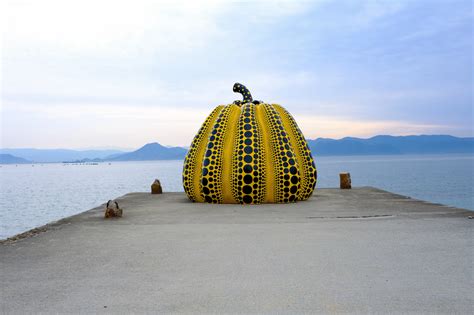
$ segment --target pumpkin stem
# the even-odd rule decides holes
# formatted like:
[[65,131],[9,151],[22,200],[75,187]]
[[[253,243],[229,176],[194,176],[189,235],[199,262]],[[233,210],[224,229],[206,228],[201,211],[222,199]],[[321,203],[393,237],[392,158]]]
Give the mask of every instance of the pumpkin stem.
[[253,101],[253,99],[251,95],[249,90],[243,85],[239,83],[235,83],[233,87],[233,91],[236,93],[239,93],[243,95],[243,99],[242,103],[249,103]]

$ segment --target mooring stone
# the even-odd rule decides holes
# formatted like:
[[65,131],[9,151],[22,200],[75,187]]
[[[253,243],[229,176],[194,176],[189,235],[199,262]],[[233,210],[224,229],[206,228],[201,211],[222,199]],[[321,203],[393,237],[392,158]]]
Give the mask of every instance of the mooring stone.
[[348,173],[340,173],[340,189],[351,189],[351,180],[350,173],[346,172]]
[[155,180],[151,186],[151,193],[154,194],[162,194],[162,187],[160,181],[157,179],[155,179]]
[[104,218],[121,217],[122,217],[123,210],[119,207],[118,203],[114,200],[109,200],[106,205],[105,214]]

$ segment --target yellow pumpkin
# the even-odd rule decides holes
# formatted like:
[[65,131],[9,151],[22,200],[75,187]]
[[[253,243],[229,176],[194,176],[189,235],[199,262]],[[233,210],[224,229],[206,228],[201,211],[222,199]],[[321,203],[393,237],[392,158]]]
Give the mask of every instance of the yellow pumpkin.
[[183,187],[190,200],[197,202],[257,204],[262,203],[285,203],[308,199],[313,192],[317,178],[317,172],[311,152],[303,135],[290,113],[278,104],[268,104],[253,100],[249,90],[241,84],[235,83],[232,91],[243,95],[243,101],[236,101],[232,104],[217,106],[205,121],[195,137],[185,158],[183,170]]

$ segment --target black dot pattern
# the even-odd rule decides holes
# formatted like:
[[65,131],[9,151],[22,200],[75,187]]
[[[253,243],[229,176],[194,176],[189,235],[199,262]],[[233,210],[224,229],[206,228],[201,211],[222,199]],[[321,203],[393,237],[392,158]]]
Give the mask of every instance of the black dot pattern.
[[233,90],[234,92],[242,94],[243,98],[243,100],[237,103],[242,104],[249,103],[253,101],[253,99],[249,90],[243,85],[239,83],[235,83],[233,87]]
[[182,177],[184,190],[190,200],[196,201],[196,194],[201,194],[200,190],[196,192],[194,188],[194,176],[200,176],[200,171],[201,165],[196,163],[197,161],[198,148],[199,148],[203,141],[207,141],[210,127],[214,122],[217,115],[222,109],[224,106],[221,105],[215,108],[205,121],[194,138],[184,160],[183,171]]
[[304,162],[299,164],[301,179],[301,185],[298,196],[298,200],[307,200],[312,194],[314,190],[315,186],[317,182],[317,171],[314,160],[306,140],[296,122],[292,116],[287,110],[277,104],[272,105],[279,108],[283,113],[286,117],[290,123],[292,133],[296,136],[297,143],[298,143],[296,148],[294,148],[296,152]]
[[[240,109],[240,116],[230,115],[233,104],[225,106],[218,106],[205,121],[192,143],[184,161],[183,174],[183,188],[191,201],[203,201],[211,203],[230,203],[255,204],[266,202],[286,203],[309,198],[313,192],[317,179],[317,173],[313,158],[304,137],[293,118],[288,112],[278,105],[247,103],[242,103]],[[234,130],[235,134],[231,150],[227,153],[227,147],[230,143],[226,143],[226,153],[223,152],[225,139],[230,130]],[[223,180],[230,180],[231,196],[227,197],[232,200],[224,200],[223,191]],[[222,179],[222,171],[224,163],[232,167],[229,171],[230,179]],[[290,138],[294,141],[296,137],[296,148],[291,147]],[[235,128],[228,128],[229,124],[235,124]],[[273,181],[274,185],[268,185],[269,181]],[[274,191],[266,191],[272,186]],[[267,178],[271,172],[273,178]],[[273,197],[266,201],[267,196]],[[263,135],[263,130],[268,133]],[[267,160],[273,161],[267,164]],[[266,151],[267,145],[270,150]],[[261,124],[265,125],[264,129]]]
[[229,114],[232,105],[227,105],[221,111],[209,135],[209,139],[202,164],[201,191],[204,200],[209,203],[223,203],[222,186],[222,173],[223,159],[228,157],[223,156],[223,144],[229,121]]
[[263,145],[259,127],[258,127],[255,115],[255,104],[248,103],[241,106],[241,113],[237,124],[237,130],[238,134],[235,139],[234,148],[234,153],[232,157],[232,191],[234,199],[240,203],[245,204],[260,204],[264,199],[265,194],[264,185],[265,182],[262,171],[262,147]]
[[275,190],[275,202],[280,203],[295,202],[298,198],[298,191],[300,187],[300,177],[295,155],[287,134],[284,129],[282,121],[277,111],[269,104],[262,104],[256,106],[264,106],[266,122],[270,128],[271,135],[270,139],[273,149],[272,155],[275,171]]

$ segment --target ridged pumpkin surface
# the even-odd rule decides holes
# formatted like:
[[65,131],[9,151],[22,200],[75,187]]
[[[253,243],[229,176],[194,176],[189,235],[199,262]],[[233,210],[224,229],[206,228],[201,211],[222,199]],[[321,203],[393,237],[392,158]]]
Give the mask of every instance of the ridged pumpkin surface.
[[202,126],[193,141],[184,161],[183,176],[183,187],[189,199],[196,202],[257,204],[262,203],[284,203],[305,200],[311,196],[316,183],[317,173],[311,153],[304,137],[292,116],[282,106],[275,104],[264,104],[245,103],[237,104],[221,105],[214,109]]

